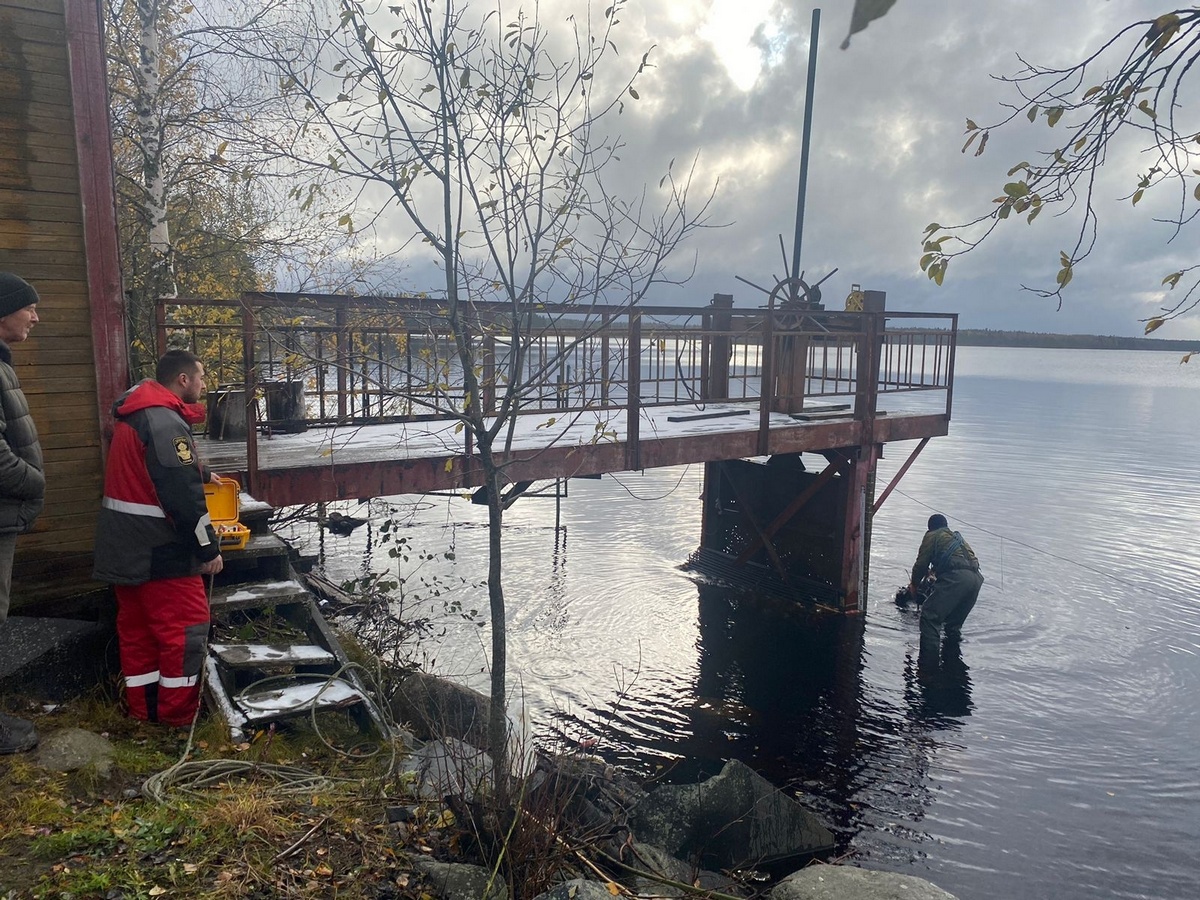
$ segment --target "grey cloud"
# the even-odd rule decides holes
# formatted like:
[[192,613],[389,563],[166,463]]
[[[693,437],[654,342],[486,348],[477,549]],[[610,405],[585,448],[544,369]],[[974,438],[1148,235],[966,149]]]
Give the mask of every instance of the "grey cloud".
[[[929,221],[957,222],[981,213],[1005,181],[1007,168],[1045,144],[1045,124],[1025,125],[994,133],[983,157],[960,153],[967,116],[984,125],[1003,117],[1001,102],[1013,94],[991,76],[1017,71],[1017,53],[1041,64],[1069,64],[1125,22],[1159,14],[1162,5],[1145,0],[1106,4],[1088,0],[1006,0],[1002,3],[902,0],[840,51],[850,20],[851,0],[824,3],[802,267],[815,279],[837,267],[824,296],[835,307],[853,283],[888,291],[890,308],[960,312],[962,326],[1139,335],[1139,319],[1153,314],[1161,278],[1187,261],[1195,240],[1186,235],[1169,246],[1169,228],[1154,223],[1149,200],[1135,211],[1115,199],[1129,193],[1137,157],[1113,158],[1101,181],[1101,241],[1094,258],[1078,271],[1062,308],[1020,290],[1021,283],[1044,285],[1053,281],[1058,253],[1074,244],[1067,222],[1043,215],[1034,226],[1009,221],[984,248],[952,263],[944,287],[936,288],[918,268],[921,232]],[[722,176],[712,218],[729,226],[700,235],[675,264],[676,273],[697,265],[694,278],[682,288],[664,286],[649,301],[702,304],[715,292],[733,292],[741,303],[756,304],[763,298],[733,278],[736,274],[765,285],[783,274],[779,235],[790,251],[794,224],[811,8],[781,1],[750,39],[767,64],[750,90],[737,87],[713,46],[695,34],[708,0],[644,0],[624,7],[615,39],[620,52],[595,87],[597,97],[617,89],[652,44],[651,66],[638,81],[639,100],[625,97],[624,112],[611,123],[627,143],[614,179],[632,194],[644,183],[652,192],[673,158],[677,174],[698,155],[700,181]],[[562,21],[577,0],[542,0],[542,19]],[[1171,337],[1200,337],[1199,315],[1159,332]],[[414,290],[427,262],[414,259],[408,273]]]
[[[1102,244],[1086,268],[1079,271],[1062,310],[1020,290],[1020,284],[1052,282],[1057,254],[1072,237],[1063,224],[1044,216],[1032,227],[1014,221],[988,246],[954,263],[941,290],[928,281],[917,267],[920,233],[928,221],[957,221],[982,211],[1004,181],[1007,168],[1042,145],[1044,124],[994,134],[983,157],[960,154],[966,117],[982,123],[1001,118],[1000,101],[1011,94],[990,76],[1017,70],[1016,52],[1042,63],[1067,63],[1126,21],[1161,13],[1160,5],[1142,0],[1110,5],[1081,0],[968,3],[902,0],[843,51],[836,49],[849,27],[850,1],[825,3],[818,63],[813,142],[802,266],[815,275],[840,267],[825,296],[836,304],[854,282],[889,291],[890,307],[958,311],[965,327],[1139,334],[1138,320],[1154,310],[1144,299],[1179,262],[1181,249],[1164,244],[1170,232],[1142,211],[1118,210],[1115,198],[1127,192],[1131,172],[1110,165],[1100,193],[1115,200],[1102,209]],[[644,4],[621,43],[626,56],[642,40],[660,44],[639,89],[647,102],[631,104],[619,122],[627,145],[621,181],[655,185],[671,157],[684,162],[699,153],[702,172],[725,169],[714,218],[734,223],[695,242],[698,271],[686,288],[662,290],[662,302],[704,302],[715,291],[732,292],[745,302],[759,302],[755,294],[732,278],[738,274],[762,284],[783,273],[778,237],[781,232],[790,251],[794,222],[810,11],[783,2],[753,39],[769,62],[752,90],[740,91],[709,44],[673,29],[663,4]],[[1199,336],[1200,322],[1174,325],[1169,336]]]

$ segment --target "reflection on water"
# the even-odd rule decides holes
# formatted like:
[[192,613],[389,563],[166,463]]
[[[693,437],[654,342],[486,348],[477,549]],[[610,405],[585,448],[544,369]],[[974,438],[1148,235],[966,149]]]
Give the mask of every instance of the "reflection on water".
[[[869,612],[855,619],[790,613],[691,580],[677,568],[699,542],[700,466],[571,483],[557,529],[554,502],[522,499],[508,513],[505,541],[510,666],[543,741],[586,744],[648,776],[682,780],[716,772],[729,757],[741,758],[823,815],[857,865],[919,875],[964,898],[1009,895],[1055,898],[1196,896],[1200,797],[1200,555],[1200,456],[1195,449],[1200,374],[1169,355],[961,348],[951,435],[931,442],[874,522]],[[402,498],[344,509],[374,521],[348,537],[323,536],[324,561],[334,579],[395,567],[379,526],[390,516],[411,547],[405,603],[439,617],[446,636],[418,649],[439,670],[486,689],[487,631],[445,612],[446,597],[486,612],[486,512],[458,498]],[[890,601],[908,573],[931,511],[944,512],[975,548],[987,580],[958,646],[944,646],[937,669],[917,666],[917,614]],[[883,485],[906,459],[910,446],[889,444],[879,475]],[[443,592],[420,595],[423,580]],[[317,542],[312,526],[296,532]]]
[[914,663],[911,653],[906,655],[904,672],[905,698],[915,722],[927,724],[932,728],[952,728],[958,725],[958,720],[970,716],[972,711],[970,668],[963,659],[961,639],[943,639],[940,660]]

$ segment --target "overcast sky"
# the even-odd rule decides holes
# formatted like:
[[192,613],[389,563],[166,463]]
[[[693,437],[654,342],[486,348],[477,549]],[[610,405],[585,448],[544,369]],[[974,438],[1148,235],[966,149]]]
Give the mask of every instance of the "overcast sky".
[[[1062,309],[1019,288],[1021,283],[1052,284],[1060,250],[1071,249],[1072,235],[1046,213],[1032,227],[1014,219],[989,245],[952,264],[941,289],[918,269],[921,233],[927,223],[959,221],[988,207],[1012,164],[1033,154],[1051,135],[1044,123],[1018,125],[1008,134],[995,134],[982,158],[960,154],[966,117],[983,124],[998,119],[1008,90],[988,76],[1018,70],[1017,50],[1036,63],[1068,64],[1124,23],[1164,12],[1160,2],[1087,0],[898,0],[890,13],[853,38],[849,50],[839,49],[849,27],[852,0],[831,0],[823,4],[802,267],[811,281],[839,268],[825,286],[826,307],[839,308],[852,283],[887,292],[889,309],[957,311],[963,327],[1137,335],[1162,300],[1158,285],[1194,251],[1195,236],[1186,234],[1168,247],[1169,228],[1154,223],[1146,200],[1135,210],[1116,199],[1132,190],[1137,157],[1112,158],[1099,191],[1103,201],[1099,248],[1086,268],[1077,272]],[[669,159],[699,154],[701,179],[721,178],[713,218],[733,224],[694,243],[699,269],[685,289],[666,289],[648,302],[705,302],[714,292],[733,293],[740,304],[758,305],[763,296],[733,279],[736,274],[766,286],[783,273],[778,235],[783,234],[790,252],[794,229],[811,7],[770,0],[643,0],[623,10],[620,45],[624,59],[637,59],[641,49],[655,43],[655,69],[638,84],[642,99],[621,117],[622,132],[630,146],[623,159],[629,182],[656,184]],[[1200,338],[1200,315],[1159,331],[1162,337]],[[560,0],[542,0],[543,20],[552,20]]]

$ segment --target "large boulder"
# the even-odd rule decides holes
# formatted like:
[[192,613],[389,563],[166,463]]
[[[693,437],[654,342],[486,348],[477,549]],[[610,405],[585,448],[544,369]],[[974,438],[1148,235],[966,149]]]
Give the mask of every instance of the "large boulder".
[[70,772],[91,768],[99,778],[107,779],[111,775],[115,750],[110,741],[100,735],[79,728],[62,728],[42,737],[35,757],[36,764],[48,770],[58,772]]
[[925,880],[914,876],[866,870],[848,866],[812,865],[792,874],[775,886],[768,894],[768,900],[956,900],[953,895]]
[[498,877],[492,882],[490,870],[475,865],[441,862],[428,857],[417,856],[411,858],[414,868],[420,872],[435,894],[445,900],[508,900],[508,890],[503,880]]
[[749,867],[828,852],[834,848],[833,834],[811,813],[744,764],[731,759],[718,775],[699,784],[661,786],[631,812],[630,825],[638,839],[663,847],[669,854],[719,870]]
[[414,793],[419,799],[438,800],[448,796],[460,797],[469,802],[475,802],[488,792],[493,766],[492,757],[484,751],[456,739],[448,738],[425,744],[402,762],[402,769],[415,775]]
[[537,896],[534,900],[613,900],[613,895],[602,882],[576,879],[558,885],[546,892]]
[[442,737],[452,737],[482,748],[487,748],[487,729],[490,701],[486,695],[456,683],[424,673],[414,673],[403,680],[391,701],[391,710],[394,720],[411,724],[418,736],[427,739]]
[[695,896],[695,891],[679,885],[741,897],[746,894],[741,885],[728,877],[706,870],[701,870],[672,856],[660,847],[636,841],[626,847],[630,852],[624,860],[633,867],[657,877],[632,876],[629,884],[638,896],[673,897]]

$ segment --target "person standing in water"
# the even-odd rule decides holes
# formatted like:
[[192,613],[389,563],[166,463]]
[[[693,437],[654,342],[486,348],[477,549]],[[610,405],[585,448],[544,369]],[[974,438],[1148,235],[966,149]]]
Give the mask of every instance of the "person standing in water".
[[921,606],[920,625],[920,659],[927,663],[935,663],[939,657],[942,631],[948,641],[961,639],[961,627],[975,605],[984,580],[978,560],[971,547],[959,533],[949,529],[947,520],[941,513],[930,516],[911,576],[909,591],[911,597],[917,597],[917,584],[932,570],[935,577],[933,591]]

